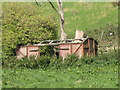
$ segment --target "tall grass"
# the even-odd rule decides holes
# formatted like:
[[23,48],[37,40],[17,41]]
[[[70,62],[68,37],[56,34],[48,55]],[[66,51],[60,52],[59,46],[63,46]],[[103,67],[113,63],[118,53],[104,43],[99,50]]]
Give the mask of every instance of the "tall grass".
[[51,59],[51,56],[40,56],[39,58],[35,59],[34,58],[34,57],[25,58],[17,60],[15,57],[10,58],[7,60],[3,60],[2,64],[3,66],[3,68],[24,68],[39,69],[50,69],[54,68],[58,69],[62,68],[75,67],[80,67],[86,64],[99,65],[107,65],[111,64],[114,65],[118,65],[119,61],[118,63],[118,55],[117,51],[112,51],[108,53],[107,53],[103,55],[103,54],[96,56],[83,57],[79,59],[78,57],[74,55],[70,55],[66,58],[64,63],[62,62],[62,58],[57,59],[56,55],[55,57],[54,55]]

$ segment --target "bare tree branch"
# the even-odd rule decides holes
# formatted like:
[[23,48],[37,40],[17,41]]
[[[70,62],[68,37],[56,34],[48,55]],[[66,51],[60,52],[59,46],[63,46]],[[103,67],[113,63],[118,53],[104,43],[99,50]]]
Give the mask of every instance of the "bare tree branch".
[[45,0],[40,4],[35,0],[35,1],[38,6],[43,6],[41,5],[47,1]]
[[41,5],[47,1],[49,2],[52,7],[56,12],[59,16],[60,15],[58,11],[50,0],[46,0],[40,4],[35,0],[35,1],[38,6],[43,6]]
[[60,15],[58,11],[50,0],[48,0],[53,9],[55,10],[58,15]]
[[[64,14],[63,7],[62,0],[56,0],[58,5],[59,11],[58,11],[50,0],[47,0],[50,4],[52,7],[60,17],[60,22],[61,34],[61,38],[59,39],[64,40],[65,40],[67,35],[66,34],[64,31],[64,20],[65,22],[64,18]],[[37,5],[41,6],[46,0],[40,4],[37,4],[39,3],[35,0]]]

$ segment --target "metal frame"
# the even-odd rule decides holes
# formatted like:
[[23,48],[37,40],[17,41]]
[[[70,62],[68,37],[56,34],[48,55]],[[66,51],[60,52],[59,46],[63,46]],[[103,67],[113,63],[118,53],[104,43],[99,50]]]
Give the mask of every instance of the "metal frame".
[[80,39],[73,39],[59,40],[46,40],[39,42],[41,43],[35,44],[33,45],[35,46],[54,46],[58,45],[67,44],[79,43],[83,43],[87,38],[82,38]]

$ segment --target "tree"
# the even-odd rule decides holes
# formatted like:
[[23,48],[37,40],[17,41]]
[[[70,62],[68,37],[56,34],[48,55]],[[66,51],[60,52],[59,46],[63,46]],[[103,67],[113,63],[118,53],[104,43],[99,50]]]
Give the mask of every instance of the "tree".
[[120,1],[118,2],[112,2],[113,6],[120,6]]
[[[61,31],[60,29],[61,33],[60,36],[61,34],[60,39],[61,40],[65,40],[67,35],[66,34],[64,31],[64,21],[65,23],[64,17],[63,4],[62,0],[56,0],[57,4],[59,8],[59,13],[53,4],[50,0],[48,0],[48,1],[53,8],[58,14],[60,17],[60,25]],[[36,4],[40,6],[44,3],[43,1],[41,4],[40,3],[39,5],[37,1],[36,0]]]

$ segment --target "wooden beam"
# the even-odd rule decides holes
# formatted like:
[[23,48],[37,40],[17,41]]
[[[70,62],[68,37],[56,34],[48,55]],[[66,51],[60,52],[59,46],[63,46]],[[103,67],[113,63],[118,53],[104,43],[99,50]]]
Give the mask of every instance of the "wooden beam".
[[95,56],[95,40],[93,40],[93,53]]
[[88,39],[88,56],[90,56],[90,39]]
[[79,50],[82,45],[81,43],[80,45],[73,54],[74,54]]

